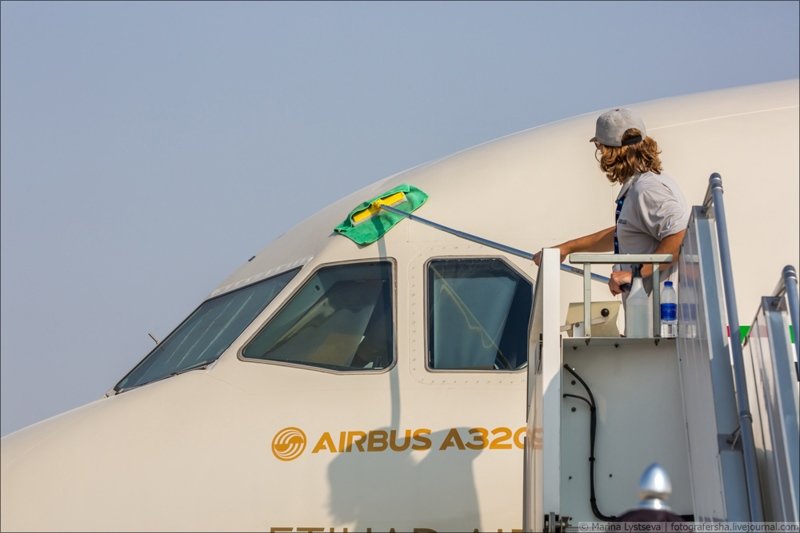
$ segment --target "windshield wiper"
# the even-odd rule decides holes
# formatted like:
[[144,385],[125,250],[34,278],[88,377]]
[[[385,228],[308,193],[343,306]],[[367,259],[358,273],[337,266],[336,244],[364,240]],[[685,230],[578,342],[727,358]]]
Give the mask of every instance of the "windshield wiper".
[[185,373],[194,370],[205,368],[216,360],[209,360],[207,361],[203,361],[182,369],[173,372],[165,377],[170,377]]
[[177,370],[160,378],[142,384],[138,384],[132,387],[127,387],[115,390],[115,394],[117,394],[131,390],[143,385],[159,381],[178,375],[191,371],[205,368],[217,360],[212,358],[212,360],[202,361],[193,365],[191,365],[185,368]]

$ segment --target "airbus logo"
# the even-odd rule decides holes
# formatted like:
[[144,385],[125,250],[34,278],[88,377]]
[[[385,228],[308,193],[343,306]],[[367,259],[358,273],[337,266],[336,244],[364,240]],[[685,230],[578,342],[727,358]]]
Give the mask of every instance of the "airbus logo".
[[281,461],[292,461],[301,455],[306,447],[307,439],[305,434],[301,429],[294,427],[288,427],[279,431],[272,440],[272,451],[274,456]]
[[[329,453],[333,454],[367,452],[399,453],[403,452],[435,450],[441,452],[524,449],[525,426],[513,430],[507,427],[484,428],[480,427],[464,428],[451,428],[435,433],[429,428],[406,429],[402,431],[393,429],[387,430],[323,432],[312,446],[311,454]],[[272,441],[272,451],[274,456],[281,461],[293,461],[305,452],[308,441],[305,433],[298,427],[287,427],[277,432]],[[542,449],[542,428],[534,428],[531,436],[533,449]]]

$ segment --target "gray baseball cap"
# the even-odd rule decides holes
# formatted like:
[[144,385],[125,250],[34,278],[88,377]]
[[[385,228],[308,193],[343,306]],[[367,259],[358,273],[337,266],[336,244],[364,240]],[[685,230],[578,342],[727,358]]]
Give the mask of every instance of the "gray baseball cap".
[[644,123],[640,117],[631,110],[626,108],[617,108],[604,113],[598,117],[596,124],[596,135],[589,141],[599,143],[608,146],[618,147],[623,145],[622,139],[624,134],[628,129],[635,128],[641,132],[642,137],[626,140],[625,144],[634,144],[640,141],[647,136]]

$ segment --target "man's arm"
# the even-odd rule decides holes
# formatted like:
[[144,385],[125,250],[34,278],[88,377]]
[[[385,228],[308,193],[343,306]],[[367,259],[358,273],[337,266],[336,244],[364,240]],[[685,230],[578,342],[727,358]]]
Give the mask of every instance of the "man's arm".
[[[683,241],[686,231],[685,229],[674,234],[666,236],[659,244],[653,254],[672,254],[673,258],[673,262],[660,264],[658,268],[662,271],[669,269],[672,265],[678,261],[680,250],[680,246]],[[652,264],[643,265],[641,272],[642,277],[648,277],[652,275]]]
[[[601,252],[613,250],[613,237],[616,226],[611,227],[601,230],[592,234],[586,235],[563,243],[556,246],[560,251],[562,263],[570,253],[581,252]],[[535,254],[533,258],[534,262],[539,266],[541,258],[541,251]]]
[[[666,270],[676,263],[679,257],[680,249],[686,230],[683,230],[679,232],[665,237],[659,244],[653,254],[672,254],[674,262],[659,264],[659,271]],[[614,271],[610,277],[609,288],[612,294],[615,295],[622,293],[621,286],[631,283],[632,275],[631,271]],[[652,276],[652,264],[645,264],[640,271],[643,278]]]

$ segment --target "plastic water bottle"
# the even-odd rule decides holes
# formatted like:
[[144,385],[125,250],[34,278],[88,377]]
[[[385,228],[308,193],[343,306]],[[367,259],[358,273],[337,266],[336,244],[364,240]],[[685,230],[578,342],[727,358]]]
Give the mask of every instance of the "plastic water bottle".
[[676,336],[677,328],[677,295],[675,290],[671,281],[665,281],[663,289],[661,291],[660,302],[661,322],[660,331],[661,337],[669,338]]
[[626,301],[625,311],[626,321],[626,336],[630,338],[643,338],[648,336],[649,315],[648,308],[648,296],[644,288],[640,272],[640,265],[633,265],[633,276],[631,289]]

